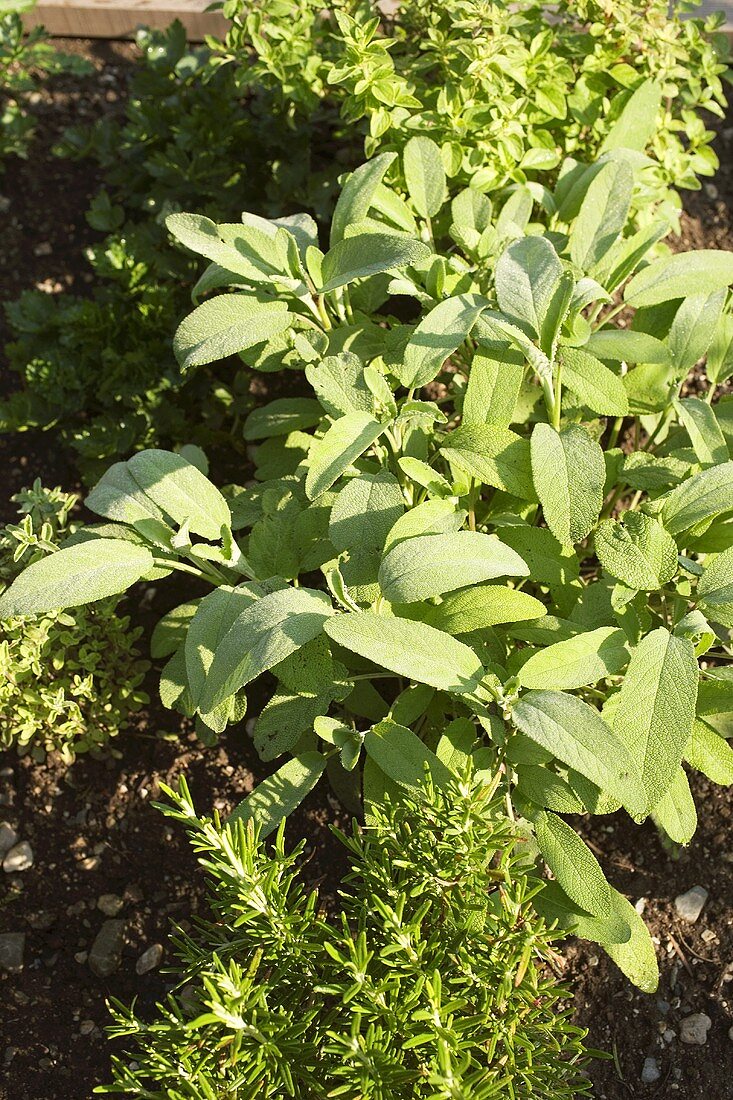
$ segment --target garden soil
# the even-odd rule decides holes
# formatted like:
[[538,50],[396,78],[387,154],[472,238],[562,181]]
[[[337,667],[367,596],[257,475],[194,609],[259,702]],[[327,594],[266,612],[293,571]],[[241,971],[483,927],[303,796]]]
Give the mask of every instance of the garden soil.
[[[89,1100],[95,1086],[109,1081],[108,998],[112,996],[149,1014],[173,983],[168,936],[172,921],[185,927],[207,907],[205,882],[180,828],[153,808],[164,784],[173,785],[185,774],[199,810],[228,812],[264,774],[244,727],[229,731],[216,749],[202,748],[188,725],[153,703],[117,743],[115,755],[104,761],[81,758],[68,770],[55,760],[42,767],[8,753],[0,761],[0,814],[33,849],[33,866],[21,873],[4,875],[0,895],[0,933],[23,933],[23,970],[0,973],[0,1100]],[[647,996],[632,988],[598,947],[573,941],[565,946],[562,976],[573,990],[577,1020],[589,1029],[589,1042],[611,1056],[592,1070],[597,1100],[676,1098],[683,1100],[725,1100],[733,1095],[733,801],[729,794],[698,778],[692,782],[701,823],[692,845],[678,854],[666,851],[652,825],[636,827],[619,816],[578,823],[615,885],[642,911],[654,936],[662,974],[659,993]],[[0,300],[12,300],[26,287],[41,286],[50,293],[83,292],[91,280],[82,249],[98,237],[83,216],[99,181],[90,165],[53,158],[51,148],[65,126],[121,108],[133,46],[83,41],[63,44],[93,60],[96,73],[82,80],[57,77],[37,96],[38,136],[29,162],[10,161],[0,185]],[[723,168],[715,181],[687,198],[681,247],[733,247],[733,119],[721,126],[717,146]],[[0,439],[3,486],[0,521],[14,516],[7,497],[37,476],[70,490],[77,488],[72,466],[53,434],[30,432]],[[314,793],[288,823],[290,838],[307,837],[304,876],[333,900],[345,861],[327,826],[348,818],[326,789]],[[106,920],[123,921],[121,947],[116,970],[106,978],[97,977],[88,964],[91,947]],[[696,885],[707,890],[707,901],[696,923],[679,917],[674,899]],[[139,608],[148,627],[176,596],[169,590],[138,592]],[[681,1022],[697,1013],[710,1020],[703,1045],[681,1042]],[[14,378],[0,372],[0,394],[11,390]],[[154,966],[142,974],[141,955]],[[155,700],[155,676],[147,688]]]

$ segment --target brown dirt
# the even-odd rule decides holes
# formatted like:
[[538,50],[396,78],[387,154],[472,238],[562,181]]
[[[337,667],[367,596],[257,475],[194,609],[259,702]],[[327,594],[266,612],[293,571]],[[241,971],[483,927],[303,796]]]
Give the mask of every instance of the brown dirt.
[[[144,949],[154,943],[165,945],[164,967],[172,962],[166,938],[171,920],[184,922],[206,905],[204,883],[182,833],[152,808],[162,782],[172,785],[185,774],[201,810],[229,810],[264,772],[243,729],[229,731],[217,749],[202,749],[187,725],[154,705],[116,745],[120,755],[102,762],[81,758],[69,771],[56,761],[40,767],[7,752],[0,762],[0,812],[35,849],[33,869],[6,879],[0,901],[0,931],[26,932],[25,967],[19,975],[0,974],[4,1024],[0,1058],[0,1100],[86,1100],[95,1086],[108,1080],[110,1045],[103,1036],[109,995],[149,1010],[171,984],[170,976],[156,970],[138,977],[134,965]],[[733,1095],[733,1041],[727,1035],[733,1021],[733,839],[730,794],[699,779],[693,783],[701,825],[692,845],[675,857],[665,850],[652,826],[636,827],[621,818],[589,820],[583,827],[615,885],[635,903],[644,898],[644,915],[657,942],[663,979],[656,997],[636,992],[595,945],[568,943],[566,977],[574,988],[578,1020],[590,1029],[590,1042],[615,1054],[615,1060],[596,1063],[593,1075],[598,1100],[682,1098],[686,1100],[722,1100]],[[12,204],[0,227],[0,300],[15,297],[22,288],[42,284],[51,292],[84,288],[88,273],[81,249],[97,237],[83,217],[98,181],[91,166],[52,158],[49,149],[65,124],[118,108],[133,49],[130,44],[81,41],[63,45],[94,59],[96,74],[83,81],[59,78],[43,90],[38,106],[39,130],[31,161],[11,164],[0,181],[0,191]],[[723,166],[715,181],[687,198],[681,245],[733,249],[733,129],[721,130],[717,147]],[[0,505],[0,521],[14,513],[6,497],[39,474],[48,483],[76,488],[72,465],[50,433],[32,433],[0,439],[0,453],[5,489]],[[309,838],[308,878],[334,893],[343,864],[325,826],[342,813],[326,790],[314,794],[288,824],[291,838]],[[112,893],[123,898],[126,941],[121,968],[107,981],[93,976],[85,956],[105,917],[96,905],[100,895]],[[674,911],[674,897],[694,885],[703,885],[711,895],[696,925],[683,925]],[[704,1048],[679,1043],[679,1022],[686,1014],[703,1011],[713,1022]],[[662,1076],[654,1086],[641,1085],[640,1076],[645,1057],[657,1057]],[[10,382],[0,374],[0,391]]]

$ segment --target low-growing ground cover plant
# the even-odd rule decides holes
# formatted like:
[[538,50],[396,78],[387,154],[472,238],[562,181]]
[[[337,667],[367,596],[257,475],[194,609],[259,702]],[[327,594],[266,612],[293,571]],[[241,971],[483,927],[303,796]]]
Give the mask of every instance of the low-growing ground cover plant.
[[49,44],[43,28],[34,28],[29,34],[24,31],[22,13],[32,7],[34,0],[3,0],[0,10],[0,176],[3,172],[5,159],[10,156],[27,158],[35,128],[35,121],[28,105],[28,95],[37,90],[42,76],[52,76],[62,72],[85,75],[92,70],[87,61],[58,51]]
[[719,30],[722,17],[688,18],[695,4],[624,0],[562,0],[549,6],[532,0],[511,4],[486,0],[402,0],[387,17],[375,3],[338,0],[326,7],[320,0],[281,0],[255,4],[229,0],[222,7],[232,24],[221,51],[223,59],[239,61],[238,80],[245,89],[265,84],[288,99],[300,125],[335,103],[350,128],[362,127],[369,158],[379,151],[402,151],[409,137],[424,133],[439,144],[445,170],[456,183],[494,194],[502,188],[544,178],[571,155],[591,159],[621,144],[649,156],[653,165],[640,211],[645,214],[650,202],[663,204],[665,216],[673,219],[680,204],[674,189],[699,186],[699,176],[713,175],[717,161],[701,110],[722,117],[725,101],[721,79],[726,70],[727,42]]
[[[0,745],[41,760],[51,751],[58,751],[66,761],[72,761],[77,753],[101,751],[128,723],[133,713],[149,700],[141,686],[148,666],[135,647],[143,629],[131,627],[129,617],[120,615],[114,598],[86,607],[31,616],[10,617],[0,621]],[[12,498],[18,503],[19,521],[0,530],[0,592],[27,566],[57,551],[59,543],[81,527],[68,519],[79,498],[56,489],[46,489],[39,482]]]
[[477,785],[466,774],[442,792],[418,785],[401,805],[385,807],[367,829],[340,836],[352,861],[338,915],[328,919],[298,877],[303,844],[288,852],[281,828],[269,852],[250,823],[198,818],[184,784],[165,812],[183,822],[211,882],[213,919],[178,939],[181,984],[150,1023],[118,1004],[113,1033],[130,1041],[129,1056],[113,1058],[114,1084],[96,1089],[98,1093],[161,1098],[237,1097],[241,1100],[283,1096],[442,1100],[534,1097],[551,1100],[588,1094],[581,1030],[571,1024],[549,969],[553,938],[532,906],[542,883],[527,876],[516,827],[508,820],[494,783]]
[[[501,767],[506,794],[556,881],[538,903],[550,917],[601,943],[638,986],[655,988],[655,953],[638,913],[608,883],[595,857],[561,815],[626,810],[636,822],[650,816],[675,844],[690,841],[697,821],[683,762],[723,784],[733,781],[733,752],[728,744],[733,684],[723,660],[730,655],[733,469],[729,454],[731,398],[714,399],[733,369],[729,286],[733,281],[733,255],[722,252],[657,253],[664,222],[637,229],[628,217],[636,184],[635,160],[621,150],[563,172],[536,223],[531,192],[516,190],[498,210],[480,193],[466,189],[447,201],[439,148],[421,136],[404,149],[405,195],[382,183],[395,154],[379,155],[348,177],[337,205],[325,254],[308,215],[217,225],[198,215],[173,215],[167,224],[180,241],[212,261],[197,284],[196,297],[212,292],[179,327],[174,345],[184,371],[238,351],[251,367],[303,369],[313,397],[279,399],[249,415],[243,433],[256,447],[256,483],[218,490],[199,468],[201,458],[150,449],[110,468],[88,497],[87,506],[107,521],[24,572],[0,600],[0,614],[30,613],[93,601],[173,570],[192,576],[191,599],[164,618],[153,636],[153,656],[163,659],[161,699],[195,719],[209,739],[245,714],[247,686],[265,673],[275,677],[275,694],[254,725],[255,744],[264,760],[291,757],[243,803],[239,813],[278,824],[326,772],[344,801],[378,808],[429,767],[438,786],[449,778],[434,750],[443,732],[488,775]],[[707,353],[706,384],[696,369]]]

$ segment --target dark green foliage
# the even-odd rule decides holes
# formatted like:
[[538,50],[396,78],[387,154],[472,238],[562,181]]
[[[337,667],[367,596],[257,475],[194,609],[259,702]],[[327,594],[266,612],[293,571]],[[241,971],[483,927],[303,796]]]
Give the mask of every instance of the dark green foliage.
[[319,909],[318,896],[305,890],[297,868],[304,844],[288,853],[281,827],[272,851],[265,850],[252,826],[197,818],[184,783],[169,814],[183,821],[212,883],[213,919],[178,941],[183,988],[169,997],[151,1024],[117,1004],[115,1034],[131,1039],[130,1055],[113,1061],[115,1083],[96,1091],[164,1100],[307,1098],[343,1097],[352,1100],[471,1100],[579,1097],[588,1093],[581,1030],[571,1024],[550,969],[552,936],[533,908],[532,898],[542,884],[527,877],[517,845],[520,837],[490,785],[475,786],[467,778],[443,792],[419,790],[398,807],[386,807],[368,828],[340,838],[348,849],[352,865],[338,916],[327,918]]
[[42,76],[53,76],[63,71],[84,76],[91,71],[91,66],[83,59],[66,54],[53,48],[48,42],[43,28],[38,27],[25,35],[21,13],[32,5],[32,0],[6,0],[0,9],[0,176],[3,171],[5,158],[11,155],[26,158],[33,138],[35,123],[28,105],[28,96],[38,88]]
[[[142,628],[131,628],[129,617],[118,614],[118,597],[74,610],[5,619],[0,624],[0,745],[42,759],[48,751],[58,751],[69,762],[79,753],[99,750],[130,723],[130,716],[149,700],[140,688],[147,668],[136,647]],[[69,514],[78,499],[57,489],[45,489],[37,481],[32,489],[16,494],[21,521],[0,530],[0,591],[28,565],[57,551],[60,541],[83,528],[69,522]]]

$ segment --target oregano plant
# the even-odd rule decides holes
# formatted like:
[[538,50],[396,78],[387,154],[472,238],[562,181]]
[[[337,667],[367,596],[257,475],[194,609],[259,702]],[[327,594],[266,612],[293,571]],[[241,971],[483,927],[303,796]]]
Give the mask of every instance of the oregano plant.
[[[548,918],[600,943],[637,986],[652,991],[658,979],[653,947],[639,914],[607,881],[600,864],[563,815],[625,811],[638,823],[649,817],[677,845],[689,842],[697,822],[685,764],[726,785],[733,780],[733,753],[725,737],[733,705],[733,680],[726,665],[733,625],[733,473],[730,398],[715,396],[733,370],[729,285],[733,282],[733,253],[705,251],[672,254],[662,241],[664,221],[640,227],[630,212],[645,168],[629,149],[611,149],[594,165],[566,165],[553,189],[517,189],[497,208],[478,190],[452,191],[440,172],[439,147],[420,135],[404,148],[401,189],[384,182],[397,154],[383,153],[345,179],[326,248],[307,214],[268,220],[244,213],[241,223],[220,225],[191,213],[170,216],[170,232],[209,261],[194,291],[195,308],[175,335],[182,370],[237,354],[253,369],[298,371],[297,392],[253,411],[243,428],[255,451],[255,482],[218,488],[206,477],[200,452],[143,451],[107,471],[86,500],[103,523],[26,570],[0,599],[0,616],[82,604],[175,571],[191,576],[191,599],[163,618],[153,637],[153,656],[163,660],[161,699],[195,720],[208,740],[245,715],[247,686],[266,673],[276,681],[271,700],[255,721],[253,737],[262,759],[284,761],[235,811],[234,819],[255,819],[266,836],[326,774],[344,801],[374,814],[429,773],[441,788],[469,757],[478,776],[500,773],[513,813],[524,822],[528,852],[544,861],[555,879],[537,902]],[[706,383],[696,368],[707,355]]]

